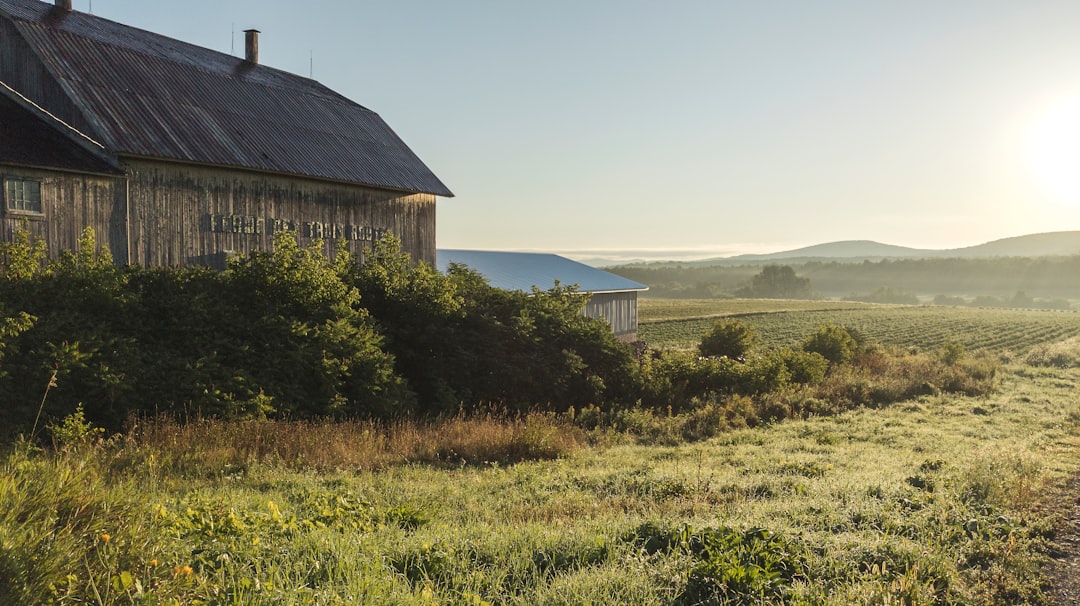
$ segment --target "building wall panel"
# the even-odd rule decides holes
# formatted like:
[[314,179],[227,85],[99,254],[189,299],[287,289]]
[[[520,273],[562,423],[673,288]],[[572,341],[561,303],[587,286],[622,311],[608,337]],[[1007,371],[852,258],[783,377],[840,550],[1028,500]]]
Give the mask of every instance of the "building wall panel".
[[584,314],[588,317],[605,319],[612,327],[613,331],[617,336],[635,338],[637,330],[637,292],[633,291],[626,292],[606,293],[598,293],[592,294],[584,309]]
[[62,251],[75,249],[82,230],[86,227],[94,228],[97,243],[110,250],[115,260],[122,263],[127,260],[127,246],[124,216],[124,179],[17,167],[0,167],[3,176],[35,180],[41,183],[42,214],[8,211],[6,201],[2,204],[0,240],[11,241],[15,231],[21,225],[26,225],[31,233],[46,242],[50,259],[58,258]]
[[435,263],[435,196],[427,194],[408,194],[358,186],[209,167],[139,160],[127,160],[131,214],[130,238],[135,262],[146,265],[218,264],[223,253],[272,249],[273,233],[282,229],[295,230],[304,246],[317,238],[323,239],[326,253],[331,255],[336,241],[344,239],[352,252],[361,253],[387,229],[401,239],[403,250],[418,260]]

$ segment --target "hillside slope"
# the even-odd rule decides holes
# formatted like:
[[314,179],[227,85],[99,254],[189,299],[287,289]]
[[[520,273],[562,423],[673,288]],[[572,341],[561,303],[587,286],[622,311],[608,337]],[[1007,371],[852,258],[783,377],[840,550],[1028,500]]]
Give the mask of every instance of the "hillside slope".
[[741,255],[730,257],[709,259],[692,264],[697,266],[716,264],[755,264],[775,262],[801,262],[830,260],[856,262],[892,259],[941,258],[1034,257],[1075,255],[1080,253],[1080,231],[1061,231],[1027,235],[997,240],[974,246],[951,249],[921,249],[885,244],[867,240],[839,241],[768,254]]

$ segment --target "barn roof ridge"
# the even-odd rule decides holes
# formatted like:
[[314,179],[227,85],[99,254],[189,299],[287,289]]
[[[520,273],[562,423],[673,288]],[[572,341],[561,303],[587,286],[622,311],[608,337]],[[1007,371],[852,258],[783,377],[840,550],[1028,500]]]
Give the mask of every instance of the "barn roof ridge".
[[0,17],[6,17],[88,123],[113,154],[224,166],[353,183],[392,190],[452,197],[452,193],[376,113],[315,80],[142,29],[78,11],[69,12],[39,0],[0,0]]

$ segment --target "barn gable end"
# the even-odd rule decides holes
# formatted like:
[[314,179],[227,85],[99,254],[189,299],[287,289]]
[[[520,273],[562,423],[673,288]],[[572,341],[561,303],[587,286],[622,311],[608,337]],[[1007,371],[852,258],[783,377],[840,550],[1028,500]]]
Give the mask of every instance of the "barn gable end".
[[376,113],[307,78],[37,0],[0,0],[0,126],[0,168],[14,193],[41,185],[41,212],[27,212],[15,195],[6,195],[0,239],[10,239],[15,225],[30,222],[32,231],[47,238],[53,255],[76,244],[70,235],[92,226],[119,261],[155,265],[215,264],[226,253],[266,249],[275,231],[292,229],[303,239],[342,240],[357,253],[382,233],[393,231],[416,259],[434,263],[435,199],[454,195]]

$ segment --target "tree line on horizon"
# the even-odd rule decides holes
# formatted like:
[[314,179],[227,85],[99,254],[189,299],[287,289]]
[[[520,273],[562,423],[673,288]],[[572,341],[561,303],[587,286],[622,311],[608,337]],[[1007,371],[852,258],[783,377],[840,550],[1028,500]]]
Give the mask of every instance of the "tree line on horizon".
[[[954,258],[886,260],[854,263],[813,261],[799,264],[762,266],[758,264],[697,266],[685,265],[631,265],[606,268],[610,272],[649,285],[647,296],[661,298],[729,298],[734,297],[789,298],[842,298],[883,302],[912,302],[912,297],[936,298],[936,303],[987,306],[1018,306],[1069,309],[1069,299],[1080,299],[1080,255],[1066,257]],[[785,280],[790,282],[793,276],[810,281],[809,296],[784,296],[754,295],[755,285],[768,270],[778,277],[776,267],[789,268],[791,275],[784,270]]]

